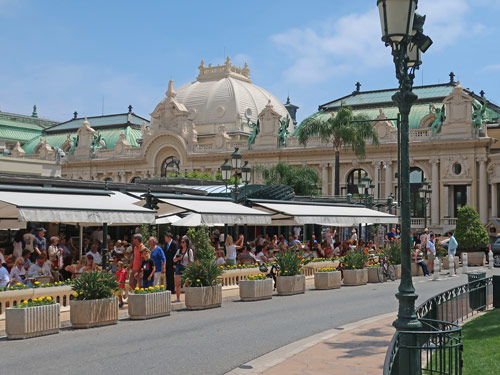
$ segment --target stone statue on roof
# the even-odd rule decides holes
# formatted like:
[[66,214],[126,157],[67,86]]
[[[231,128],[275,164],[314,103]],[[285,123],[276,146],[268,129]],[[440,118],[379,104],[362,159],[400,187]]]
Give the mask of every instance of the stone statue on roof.
[[94,135],[90,148],[91,154],[91,156],[96,156],[97,150],[100,149],[106,149],[107,147],[106,142],[104,138],[100,133],[101,132],[96,132]]
[[442,125],[446,118],[445,109],[445,105],[443,104],[442,108],[437,108],[433,105],[429,104],[429,112],[435,115],[435,119],[431,125],[431,134],[434,135],[440,133]]
[[260,122],[259,118],[255,124],[255,122],[251,122],[250,117],[246,116],[247,121],[247,125],[251,130],[252,128],[252,132],[248,139],[247,144],[249,151],[255,142],[257,136],[260,132]]
[[278,148],[285,147],[287,142],[287,138],[290,133],[288,130],[290,119],[287,115],[285,119],[284,117],[280,122],[280,124],[278,134]]
[[483,94],[482,99],[482,104],[476,103],[476,101],[472,102],[472,105],[474,109],[472,114],[474,130],[477,132],[481,131],[483,127],[484,117],[486,111],[487,105],[487,101],[485,96]]

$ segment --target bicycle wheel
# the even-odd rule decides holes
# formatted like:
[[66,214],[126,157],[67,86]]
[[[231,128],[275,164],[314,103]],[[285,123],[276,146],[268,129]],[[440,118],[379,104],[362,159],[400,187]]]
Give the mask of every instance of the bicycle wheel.
[[392,264],[388,264],[387,266],[387,270],[388,278],[390,278],[391,281],[395,281],[396,277],[395,276],[395,268]]
[[384,272],[384,266],[381,266],[377,268],[377,274],[379,282],[381,282],[381,283],[386,281],[386,278]]

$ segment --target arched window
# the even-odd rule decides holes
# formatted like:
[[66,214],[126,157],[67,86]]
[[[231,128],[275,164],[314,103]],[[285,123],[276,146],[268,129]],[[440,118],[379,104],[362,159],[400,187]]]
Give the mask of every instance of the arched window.
[[[424,173],[420,168],[416,167],[412,167],[410,170],[410,191],[411,213],[411,217],[424,217],[424,202],[420,196],[419,190],[422,186],[422,183],[424,179]],[[427,216],[430,214],[427,212]]]
[[352,171],[351,171],[347,178],[347,193],[353,194],[354,195],[358,195],[359,193],[358,189],[358,185],[363,177],[369,176],[368,175],[368,174],[365,170],[361,169],[356,169]]
[[103,180],[107,182],[111,182],[114,180],[110,177],[108,177]]
[[180,167],[180,161],[174,156],[170,156],[162,163],[161,170],[161,177],[167,177],[172,174],[179,175]]

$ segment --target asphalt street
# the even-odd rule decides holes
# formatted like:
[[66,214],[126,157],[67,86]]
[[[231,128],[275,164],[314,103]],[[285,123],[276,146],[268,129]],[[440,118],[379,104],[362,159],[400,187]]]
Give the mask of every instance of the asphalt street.
[[[168,317],[142,321],[119,320],[118,325],[84,330],[62,329],[59,334],[26,340],[10,341],[0,338],[0,366],[2,374],[111,374],[222,374],[249,361],[287,344],[323,331],[370,317],[397,311],[397,301],[394,295],[399,285],[398,281],[323,291],[309,290],[303,295],[282,297],[274,296],[271,300],[252,302],[224,301],[222,308],[202,311],[175,311]],[[417,304],[438,293],[467,281],[466,276],[448,278],[443,276],[443,280],[434,282],[424,277],[413,278],[419,297]],[[500,274],[500,270],[494,270],[495,274]]]

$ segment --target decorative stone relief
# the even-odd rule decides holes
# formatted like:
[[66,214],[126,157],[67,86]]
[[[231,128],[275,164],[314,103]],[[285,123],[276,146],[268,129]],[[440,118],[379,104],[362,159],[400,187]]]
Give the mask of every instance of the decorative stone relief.
[[[377,132],[378,137],[380,141],[384,140],[390,140],[392,137],[392,133],[395,129],[391,121],[377,121],[372,123],[372,124]],[[385,113],[384,113],[382,109],[379,109],[379,114],[376,119],[378,120],[382,120],[387,119],[387,117]]]
[[68,134],[66,139],[64,143],[62,144],[61,149],[65,152],[69,152],[69,151],[73,146],[74,145],[69,134]]
[[165,130],[170,130],[178,134],[181,134],[188,119],[188,117],[192,115],[183,104],[178,102],[175,98],[177,94],[174,88],[173,80],[170,80],[169,83],[165,98],[159,103],[151,114],[151,131],[153,135],[155,135]]
[[54,152],[52,149],[53,148],[49,145],[47,140],[46,139],[43,145],[40,149],[39,155],[40,159],[45,160],[54,160],[55,153]]
[[459,178],[470,177],[471,160],[467,156],[461,155],[455,155],[445,158],[446,163],[445,170],[445,178]]
[[19,141],[17,141],[14,147],[11,151],[11,156],[16,158],[20,158],[25,156],[26,153],[25,152],[22,148]]
[[42,137],[40,137],[39,143],[37,145],[34,149],[34,154],[39,154],[40,150],[42,147],[44,143],[44,141]]
[[141,125],[141,131],[142,135],[143,143],[144,144],[150,139],[152,135],[151,130],[151,126],[148,126],[144,120]]
[[[460,83],[459,81],[450,95],[443,100],[446,107],[446,120],[444,121],[442,130],[444,134],[448,133],[449,134],[457,133],[461,127],[470,134],[473,125],[472,118],[472,104],[474,100],[471,96],[466,93]],[[453,129],[449,129],[452,125]]]
[[275,111],[271,102],[269,98],[268,103],[258,117],[260,121],[260,136],[264,137],[270,135],[277,136],[280,124],[281,115]]
[[128,141],[127,142],[125,133],[121,133],[119,139],[116,143],[114,149],[114,154],[117,155],[123,155],[128,153],[130,149],[130,145]]
[[227,133],[224,125],[220,125],[218,128],[216,136],[215,135],[214,140],[215,146],[219,149],[226,149],[227,142],[228,143],[231,139],[231,138]]
[[192,150],[194,145],[198,143],[198,132],[197,132],[195,124],[191,122],[190,124],[185,124],[183,128],[182,135],[187,144],[188,148]]
[[77,130],[78,140],[78,144],[74,151],[74,157],[81,158],[90,158],[91,154],[91,147],[94,140],[94,136],[97,136],[97,131],[91,128],[90,124],[86,118],[81,127]]

